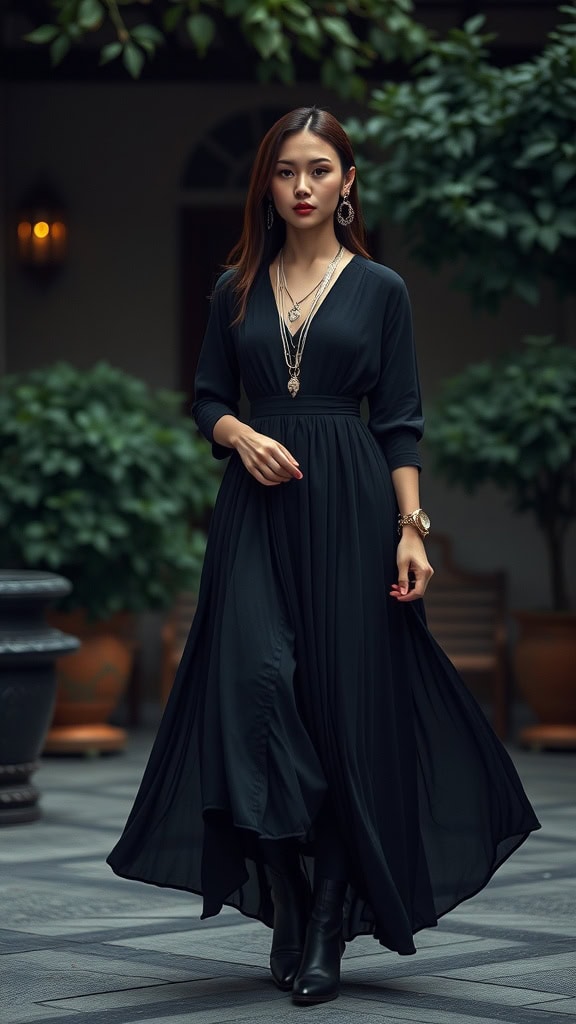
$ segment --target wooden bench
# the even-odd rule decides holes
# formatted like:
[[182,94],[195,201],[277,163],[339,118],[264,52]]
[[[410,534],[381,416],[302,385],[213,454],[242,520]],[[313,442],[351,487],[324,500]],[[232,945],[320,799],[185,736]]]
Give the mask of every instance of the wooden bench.
[[485,676],[489,678],[492,703],[492,723],[495,731],[501,739],[507,738],[509,722],[509,671],[506,640],[506,575],[503,571],[481,572],[464,569],[454,564],[450,540],[447,536],[436,533],[426,541],[428,556],[435,572],[425,596],[426,615],[430,631],[466,682],[470,677]]

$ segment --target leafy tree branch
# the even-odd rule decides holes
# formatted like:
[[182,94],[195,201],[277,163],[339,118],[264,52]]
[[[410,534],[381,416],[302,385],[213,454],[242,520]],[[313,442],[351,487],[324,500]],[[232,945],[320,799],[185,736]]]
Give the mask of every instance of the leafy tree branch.
[[256,72],[261,81],[276,79],[288,84],[296,78],[296,58],[300,55],[319,63],[321,82],[343,95],[361,98],[365,92],[363,70],[379,61],[389,61],[399,58],[410,61],[423,52],[428,42],[427,30],[412,19],[413,0],[241,0],[53,0],[48,9],[51,18],[24,37],[31,43],[49,46],[52,64],[58,65],[73,46],[81,45],[88,35],[96,34],[100,47],[100,64],[121,59],[130,75],[139,78],[147,58],[152,60],[158,48],[172,38],[192,46],[196,57],[202,59],[222,46],[222,33],[227,22],[235,25],[244,43],[257,54]]
[[504,68],[492,64],[486,46],[492,38],[482,33],[484,17],[475,17],[440,41],[432,41],[426,56],[413,67],[411,81],[386,84],[374,90],[369,101],[370,117],[349,123],[349,131],[366,156],[362,166],[363,196],[372,225],[386,217],[403,225],[412,255],[434,270],[446,263],[459,267],[455,283],[470,294],[475,304],[496,310],[502,299],[513,293],[536,304],[542,279],[552,280],[560,294],[576,293],[576,16],[576,7],[561,7],[566,21],[551,34],[542,52],[530,60]]

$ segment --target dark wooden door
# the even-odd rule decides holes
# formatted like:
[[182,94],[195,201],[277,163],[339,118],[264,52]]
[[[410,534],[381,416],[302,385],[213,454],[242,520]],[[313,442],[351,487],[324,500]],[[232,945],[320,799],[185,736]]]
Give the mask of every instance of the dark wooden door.
[[209,297],[218,278],[228,254],[241,235],[243,211],[240,207],[188,207],[181,210],[180,231],[180,339],[178,388],[187,394],[188,406],[193,397],[193,386],[198,358],[207,322],[209,309]]

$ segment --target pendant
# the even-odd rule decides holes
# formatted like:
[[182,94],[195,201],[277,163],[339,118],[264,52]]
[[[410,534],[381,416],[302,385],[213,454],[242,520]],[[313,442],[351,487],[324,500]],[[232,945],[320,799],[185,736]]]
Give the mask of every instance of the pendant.
[[300,307],[296,303],[288,312],[288,317],[289,321],[293,323],[300,318],[301,314]]
[[300,388],[298,377],[294,375],[289,377],[288,386],[288,390],[291,396],[295,398]]

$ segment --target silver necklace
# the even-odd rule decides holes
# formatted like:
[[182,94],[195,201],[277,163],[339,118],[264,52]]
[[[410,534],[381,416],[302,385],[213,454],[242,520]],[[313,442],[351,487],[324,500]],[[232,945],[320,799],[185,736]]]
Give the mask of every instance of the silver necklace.
[[282,251],[280,258],[280,266],[281,286],[285,291],[292,305],[287,314],[288,320],[292,323],[298,320],[301,315],[301,304],[307,300],[319,286],[321,282],[318,282],[301,300],[295,300],[290,293],[287,285],[287,281],[284,268],[283,255]]
[[277,290],[279,323],[285,361],[290,374],[287,386],[291,396],[295,398],[300,388],[300,366],[311,322],[315,313],[321,298],[329,284],[344,252],[344,247],[341,245],[336,255],[329,264],[323,278],[317,287],[310,309],[299,331],[299,337],[293,354],[290,349],[294,346],[293,339],[286,325],[284,310],[284,290],[281,285],[281,264],[283,268],[283,251],[281,251],[277,266]]

